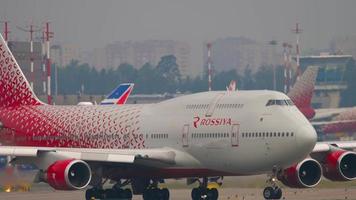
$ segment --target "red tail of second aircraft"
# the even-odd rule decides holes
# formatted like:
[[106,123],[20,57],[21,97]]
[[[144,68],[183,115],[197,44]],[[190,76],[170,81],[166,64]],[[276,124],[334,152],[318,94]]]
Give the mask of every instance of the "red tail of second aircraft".
[[312,98],[314,91],[316,79],[318,71],[318,67],[308,67],[303,74],[300,79],[296,82],[294,86],[287,95],[290,97],[290,98],[298,108],[306,117],[306,118],[311,119],[315,116],[315,110],[312,108],[311,103]]
[[29,84],[21,70],[15,59],[4,40],[0,33],[0,106],[5,107],[27,105],[40,105],[44,103],[40,102],[33,92]]

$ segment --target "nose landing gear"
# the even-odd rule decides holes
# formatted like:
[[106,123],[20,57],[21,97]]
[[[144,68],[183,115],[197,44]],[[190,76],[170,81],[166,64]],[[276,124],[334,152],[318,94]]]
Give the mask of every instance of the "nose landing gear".
[[274,167],[270,176],[269,174],[269,178],[266,182],[269,186],[264,189],[263,193],[263,197],[268,200],[271,199],[281,199],[282,197],[282,191],[280,187],[278,187],[277,182],[278,179],[277,178],[279,172],[280,174],[281,170],[276,167]]
[[282,192],[281,187],[280,189],[277,185],[277,187],[266,187],[263,192],[263,195],[265,199],[281,199],[282,197]]

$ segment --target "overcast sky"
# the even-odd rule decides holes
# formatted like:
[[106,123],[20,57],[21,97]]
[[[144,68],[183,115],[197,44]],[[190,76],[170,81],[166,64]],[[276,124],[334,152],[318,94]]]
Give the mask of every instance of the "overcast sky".
[[98,47],[102,47],[106,44],[114,41],[156,39],[170,39],[190,42],[193,51],[192,64],[202,66],[202,45],[204,41],[230,36],[245,36],[263,42],[273,39],[280,41],[292,41],[295,37],[290,33],[296,22],[300,23],[303,29],[302,38],[302,48],[328,48],[329,40],[335,35],[356,35],[356,1],[352,0],[230,0],[88,0],[0,0],[0,20],[7,20],[11,21],[12,38],[27,39],[15,26],[25,26],[32,22],[38,25],[47,20],[51,21],[57,42],[77,44],[82,50],[88,50]]

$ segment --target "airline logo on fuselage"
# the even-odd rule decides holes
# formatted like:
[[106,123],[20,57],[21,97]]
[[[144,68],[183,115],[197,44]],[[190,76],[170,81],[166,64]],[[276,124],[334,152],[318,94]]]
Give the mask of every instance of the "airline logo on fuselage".
[[198,126],[216,126],[231,125],[232,123],[232,122],[231,118],[201,118],[197,116],[195,118],[194,116],[193,126],[196,128],[198,128]]

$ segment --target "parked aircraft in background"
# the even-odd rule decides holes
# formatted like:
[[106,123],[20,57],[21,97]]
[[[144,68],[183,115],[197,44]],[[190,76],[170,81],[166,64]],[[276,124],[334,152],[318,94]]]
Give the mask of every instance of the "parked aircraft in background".
[[288,94],[287,94],[294,103],[298,108],[305,116],[308,120],[312,119],[315,115],[315,110],[311,107],[311,102],[314,92],[315,83],[318,71],[318,67],[308,67],[302,75],[299,80],[297,80],[293,87]]
[[226,87],[227,91],[237,91],[237,84],[235,80],[231,80],[230,84],[228,84],[230,85]]
[[308,67],[305,71],[295,85],[288,94],[288,95],[298,108],[311,122],[314,127],[319,131],[323,133],[353,132],[356,132],[356,107],[344,108],[313,109],[311,103],[312,97],[314,93],[314,90],[318,69],[317,67]]
[[99,104],[104,105],[109,105],[116,104],[121,105],[125,104],[129,96],[133,89],[134,85],[133,83],[122,83],[109,94],[106,99],[105,99]]
[[[220,91],[206,92],[178,97],[155,104],[111,106],[57,106],[47,105],[39,101],[33,92],[16,61],[1,36],[0,47],[0,118],[6,128],[1,129],[0,135],[7,131],[15,136],[7,142],[13,146],[0,146],[0,155],[8,155],[14,157],[11,163],[20,163],[35,164],[40,170],[36,180],[46,182],[56,190],[73,190],[84,189],[90,184],[93,188],[86,190],[86,199],[97,198],[119,198],[132,199],[131,189],[122,189],[130,183],[134,194],[143,194],[143,199],[148,200],[158,199],[167,200],[171,197],[167,188],[159,189],[158,184],[169,178],[186,178],[199,180],[199,187],[192,189],[192,199],[218,199],[218,189],[207,189],[209,177],[251,175],[255,174],[270,173],[268,184],[263,193],[265,199],[280,199],[283,193],[276,183],[277,178],[290,187],[314,187],[319,183],[322,175],[332,180],[346,181],[356,179],[356,153],[346,150],[356,147],[356,142],[316,143],[316,132],[309,122],[285,94],[273,91],[242,91],[236,92]],[[112,189],[103,190],[103,184],[107,178],[117,182]]]
[[[114,104],[121,105],[125,104],[133,89],[134,85],[133,83],[122,83],[109,94],[100,104],[101,105],[110,105]],[[80,102],[76,105],[83,106],[90,106],[95,105],[91,102]]]

